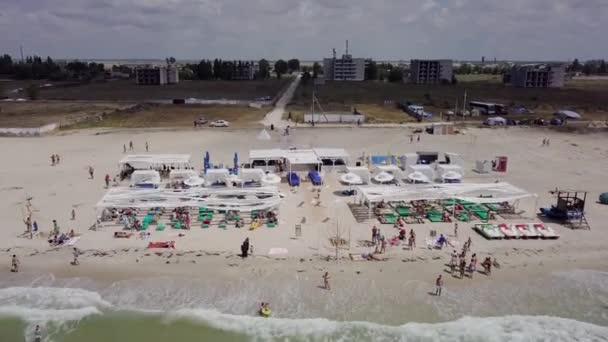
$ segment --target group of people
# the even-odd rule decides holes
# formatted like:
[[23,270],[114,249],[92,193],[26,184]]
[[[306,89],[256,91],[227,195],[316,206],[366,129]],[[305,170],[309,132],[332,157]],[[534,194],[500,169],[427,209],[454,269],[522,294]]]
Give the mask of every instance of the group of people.
[[60,164],[61,159],[59,155],[60,154],[53,154],[50,156],[51,162],[51,166],[55,166],[59,164]]
[[185,208],[179,207],[174,209],[173,210],[171,216],[171,221],[177,221],[181,223],[184,229],[190,229],[191,221],[190,213],[188,209],[189,208]]
[[550,140],[548,138],[544,138],[542,141],[542,145],[541,146],[549,147],[550,145]]

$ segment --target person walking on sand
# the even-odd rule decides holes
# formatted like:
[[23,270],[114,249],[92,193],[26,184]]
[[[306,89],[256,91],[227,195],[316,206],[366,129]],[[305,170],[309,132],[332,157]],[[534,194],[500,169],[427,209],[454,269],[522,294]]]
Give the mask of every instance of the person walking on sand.
[[466,268],[466,262],[464,258],[462,258],[462,259],[459,266],[460,274],[460,279],[464,279],[465,272]]
[[145,145],[146,152],[149,152],[149,145],[147,141],[146,140]]
[[127,151],[126,144],[123,144],[123,153],[126,153]]
[[242,244],[241,247],[241,256],[242,258],[246,258],[248,256],[249,248],[249,238],[246,238]]
[[79,265],[79,261],[78,258],[81,253],[75,246],[73,249],[73,256],[74,258],[72,262],[72,265]]
[[60,158],[59,154],[55,154],[56,163],[57,165],[60,164]]
[[381,248],[380,253],[383,254],[386,252],[387,241],[386,240],[383,234],[380,238],[381,242]]
[[129,150],[132,151],[134,149],[133,144],[133,143],[131,140],[129,143]]
[[58,224],[56,220],[52,220],[53,225],[53,229],[52,234],[54,235],[58,235],[60,231],[59,225]]
[[457,238],[458,236],[458,224],[456,221],[454,224],[454,237]]
[[410,135],[410,143],[413,143],[413,135]]
[[418,136],[417,134],[417,142],[420,142],[420,138],[421,139],[419,134]]
[[455,269],[457,265],[457,260],[458,256],[456,250],[454,250],[451,255],[450,264],[449,263],[451,274],[454,275]]
[[54,166],[56,165],[55,156],[53,153],[50,158],[51,158],[51,165]]
[[11,266],[11,272],[18,273],[19,271],[19,267],[20,263],[19,260],[16,255],[12,255]]
[[330,284],[329,279],[330,281],[330,276],[328,272],[325,272],[322,278],[323,278],[324,288],[326,290],[330,290]]
[[376,245],[377,241],[377,235],[376,235],[378,230],[376,226],[374,225],[372,229],[372,245]]
[[90,178],[90,179],[94,179],[94,169],[91,165],[90,167],[89,165],[88,170]]
[[546,146],[549,147],[550,146],[550,142],[548,138],[546,140]]
[[105,184],[106,188],[109,188],[110,182],[110,175],[108,174],[106,174],[105,179]]
[[73,222],[76,218],[76,213],[74,208],[72,208],[71,213],[71,219]]
[[441,296],[443,284],[442,274],[441,276],[440,274],[436,280],[435,284],[436,288],[435,291],[435,296]]
[[413,229],[411,229],[410,232],[410,238],[412,242],[411,243],[411,249],[416,248],[416,237],[415,233]]
[[476,272],[476,268],[477,260],[476,253],[473,253],[472,258],[471,256],[471,261],[469,265],[469,271],[471,279],[472,279],[475,272]]

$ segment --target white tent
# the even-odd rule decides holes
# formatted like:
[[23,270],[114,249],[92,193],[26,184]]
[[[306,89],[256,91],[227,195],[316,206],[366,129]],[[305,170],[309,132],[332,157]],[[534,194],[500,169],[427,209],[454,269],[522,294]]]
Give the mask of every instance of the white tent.
[[[436,169],[437,171],[437,180],[443,181],[444,180],[449,178],[450,179],[460,179],[464,176],[464,172],[461,166],[457,165],[447,164],[438,164]],[[451,177],[444,177],[449,173],[450,173]],[[461,177],[455,177],[455,174],[459,175]]]
[[137,170],[132,173],[131,178],[131,182],[132,186],[150,186],[157,187],[161,182],[161,180],[159,172],[154,170]]
[[265,176],[265,172],[263,170],[259,169],[248,169],[242,168],[238,170],[238,175],[241,180],[245,182],[261,182],[262,178]]
[[111,188],[97,204],[98,215],[104,208],[149,208],[204,207],[214,210],[236,210],[241,211],[264,210],[277,208],[281,201],[277,187],[259,187],[257,188],[195,188],[178,190],[172,189],[144,189],[122,188]]
[[402,166],[403,170],[407,170],[409,166],[418,164],[419,155],[416,153],[405,153],[399,158],[401,163],[401,168]]
[[350,173],[353,173],[360,177],[363,184],[367,184],[371,183],[371,174],[370,170],[366,167],[362,166],[356,166],[354,167],[347,167],[347,171]]
[[492,170],[491,162],[488,160],[477,160],[476,163],[475,171],[481,174],[483,174],[491,172]]
[[126,168],[127,164],[137,170],[161,169],[164,167],[182,169],[190,167],[190,155],[184,154],[147,154],[145,155],[129,155],[124,157],[119,163],[119,169],[122,170]]
[[313,150],[324,166],[332,167],[332,168],[336,169],[338,168],[344,170],[349,161],[349,155],[345,149],[339,148],[315,148]]
[[457,165],[464,169],[465,165],[464,160],[460,154],[450,152],[446,152],[444,153],[446,161],[446,164],[451,165]]
[[408,176],[414,173],[421,174],[425,176],[426,177],[417,177],[419,178],[428,179],[428,183],[435,179],[435,172],[431,165],[427,165],[417,164],[415,165],[409,165],[406,170],[406,172]]
[[226,184],[230,175],[230,173],[228,169],[208,169],[205,177],[206,183],[209,186],[220,183],[221,184]]
[[384,201],[389,202],[393,202],[421,200],[434,200],[457,199],[468,201],[475,203],[490,203],[511,202],[525,198],[536,197],[538,196],[505,182],[499,183],[477,183],[479,184],[461,183],[423,184],[398,187],[376,186],[357,186],[357,196],[356,200],[369,206],[371,217],[371,208],[372,204]]
[[186,179],[184,182],[184,184],[190,187],[199,187],[203,185],[204,185],[204,179],[197,176]]
[[284,160],[285,156],[285,150],[279,149],[262,149],[260,150],[250,150],[249,155],[249,163],[251,164],[251,168],[258,168],[262,169],[266,171],[275,171],[276,165]]
[[259,140],[271,140],[271,136],[269,134],[266,129],[261,129],[263,130],[258,133],[257,138]]
[[198,177],[198,175],[196,171],[192,170],[183,170],[175,169],[170,171],[169,178],[171,182],[182,182],[190,178],[197,177]]
[[287,170],[290,172],[307,172],[312,170],[321,171],[321,161],[313,150],[303,149],[298,149],[294,150],[289,150],[285,151],[285,157]]

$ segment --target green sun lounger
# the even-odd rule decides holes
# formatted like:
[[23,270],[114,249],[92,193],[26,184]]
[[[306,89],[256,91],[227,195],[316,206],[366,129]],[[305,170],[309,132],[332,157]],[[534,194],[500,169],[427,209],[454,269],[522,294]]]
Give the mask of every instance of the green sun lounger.
[[442,204],[444,205],[442,206],[452,206],[458,203],[458,200],[454,199],[447,199],[445,200],[444,200]]
[[226,223],[220,223],[218,226],[218,228],[222,229],[226,229],[227,227]]
[[209,224],[207,224],[203,223],[201,226],[201,228],[205,229],[209,228]]
[[469,220],[469,216],[467,212],[463,211],[458,215],[457,220],[463,222],[468,222]]
[[398,215],[403,217],[410,216],[411,214],[411,212],[409,208],[405,207],[398,207],[396,210],[396,211],[398,214]]
[[268,222],[267,225],[268,228],[275,228],[276,226],[276,224],[272,222]]
[[164,223],[159,223],[156,228],[155,230],[158,231],[164,231],[166,227]]
[[142,229],[140,230],[147,230],[149,225],[149,222],[147,221],[143,221],[141,227]]
[[384,214],[385,224],[395,224],[397,220],[397,218],[395,214],[389,213],[388,214]]
[[487,211],[485,210],[481,211],[473,211],[475,215],[479,218],[483,220],[488,220],[488,218],[489,216]]
[[178,221],[173,223],[173,228],[176,229],[181,229],[182,227],[182,226],[181,222]]

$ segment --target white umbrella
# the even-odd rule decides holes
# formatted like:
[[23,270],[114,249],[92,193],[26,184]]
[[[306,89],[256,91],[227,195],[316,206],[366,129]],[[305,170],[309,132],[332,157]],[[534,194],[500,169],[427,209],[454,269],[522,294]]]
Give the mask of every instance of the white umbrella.
[[200,186],[204,184],[204,179],[199,177],[190,177],[184,181],[184,184],[190,187],[196,187]]
[[375,181],[381,183],[385,183],[390,182],[394,180],[394,176],[391,174],[383,171],[383,172],[378,173],[374,178]]
[[441,177],[445,180],[458,180],[462,179],[462,175],[457,172],[453,171],[448,171]]
[[414,171],[414,172],[409,174],[408,177],[409,180],[413,182],[428,183],[430,182],[429,178],[426,175],[419,171]]
[[281,177],[273,173],[269,173],[265,175],[261,178],[262,183],[269,185],[278,184],[281,182]]
[[345,174],[340,177],[340,181],[348,185],[354,185],[363,184],[363,182],[360,176],[354,173],[350,172]]

